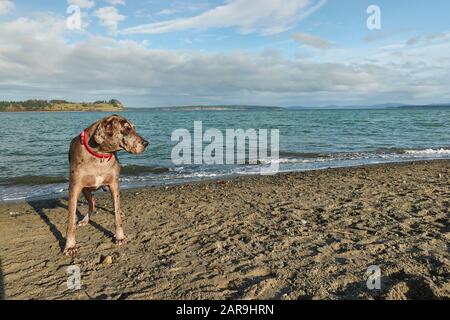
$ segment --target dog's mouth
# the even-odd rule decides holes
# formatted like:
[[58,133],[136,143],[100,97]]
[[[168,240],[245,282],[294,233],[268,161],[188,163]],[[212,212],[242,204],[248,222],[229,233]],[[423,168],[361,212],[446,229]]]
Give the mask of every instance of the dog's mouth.
[[144,140],[140,145],[139,143],[139,146],[136,151],[135,153],[137,154],[142,153],[146,150],[149,144],[148,142]]
[[135,148],[127,146],[128,145],[124,145],[123,147],[122,145],[122,149],[123,149],[127,152],[131,154],[137,154],[137,151],[136,153]]
[[131,145],[123,144],[123,146],[121,146],[125,151],[131,154],[139,154],[144,152],[149,144],[148,141],[144,140],[142,142],[135,144]]

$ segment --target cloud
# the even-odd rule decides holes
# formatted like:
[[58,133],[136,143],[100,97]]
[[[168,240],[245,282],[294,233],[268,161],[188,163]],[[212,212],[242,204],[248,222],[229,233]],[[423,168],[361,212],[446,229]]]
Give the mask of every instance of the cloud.
[[330,49],[335,47],[335,45],[327,40],[321,38],[310,34],[298,32],[291,35],[292,39],[304,45],[312,47],[316,49]]
[[95,6],[95,2],[91,0],[69,0],[67,1],[69,5],[74,5],[78,6],[83,9],[89,9]]
[[106,2],[113,6],[120,5],[125,5],[125,0],[106,0]]
[[423,44],[428,45],[435,42],[448,41],[450,40],[450,32],[443,32],[441,33],[435,33],[417,36],[408,39],[406,43],[408,46],[423,45]]
[[398,37],[411,31],[406,28],[397,28],[393,29],[393,28],[388,29],[386,28],[381,29],[383,30],[378,30],[374,32],[370,30],[367,31],[366,35],[363,36],[361,40],[366,44],[368,44],[372,43],[389,39],[389,38]]
[[450,43],[446,42],[430,46],[386,49],[354,59],[339,59],[334,62],[289,58],[284,57],[273,50],[256,53],[241,52],[215,53],[149,49],[139,42],[94,36],[76,43],[67,43],[64,38],[65,20],[45,16],[39,20],[22,18],[14,21],[0,23],[0,95],[9,100],[32,98],[63,98],[71,100],[101,100],[115,97],[122,100],[129,106],[149,106],[187,104],[232,103],[288,105],[317,105],[355,103],[374,103],[392,101],[427,103],[436,99],[450,99],[450,59],[448,55]]
[[0,15],[3,15],[8,13],[14,9],[14,3],[12,1],[6,0],[0,0]]
[[117,30],[119,22],[125,19],[127,17],[126,16],[119,14],[118,10],[114,7],[110,6],[108,7],[103,7],[95,11],[94,15],[100,20],[100,24],[106,27],[110,33],[115,33]]
[[289,1],[281,0],[260,0],[256,1],[240,0],[229,0],[224,4],[213,8],[193,17],[175,19],[142,25],[123,30],[121,33],[128,34],[144,33],[145,34],[155,34],[179,31],[193,29],[200,29],[205,30],[211,28],[237,28],[240,33],[246,34],[255,32],[264,35],[269,35],[279,33],[287,30],[293,27],[297,23],[311,14],[327,2],[324,0],[293,0]]
[[185,3],[187,2],[175,2],[168,8],[163,9],[155,13],[155,15],[160,15],[164,16],[171,15],[178,13],[194,12],[197,11],[205,10],[210,6],[209,3],[205,2]]
[[171,15],[177,12],[179,12],[175,9],[167,9],[167,8],[157,12],[156,15]]

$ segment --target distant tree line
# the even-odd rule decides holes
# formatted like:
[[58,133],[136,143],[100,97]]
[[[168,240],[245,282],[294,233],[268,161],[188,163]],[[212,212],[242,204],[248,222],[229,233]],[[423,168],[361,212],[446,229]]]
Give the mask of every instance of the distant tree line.
[[51,107],[51,103],[49,101],[43,100],[28,100],[26,101],[17,102],[13,101],[1,101],[0,104],[0,111],[8,111],[9,109],[28,110],[40,110],[45,109]]
[[102,104],[109,104],[116,108],[123,109],[123,104],[119,101],[117,99],[113,99],[109,101],[97,101],[93,103],[77,103],[69,102],[65,100],[56,99],[52,100],[40,100],[32,99],[34,100],[18,101],[0,101],[0,111],[31,111],[52,110],[54,105],[80,105],[84,107],[89,107]]

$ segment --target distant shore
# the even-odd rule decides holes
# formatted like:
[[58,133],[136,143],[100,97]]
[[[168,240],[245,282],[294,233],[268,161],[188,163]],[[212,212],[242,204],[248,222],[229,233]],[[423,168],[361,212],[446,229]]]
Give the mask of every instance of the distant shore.
[[[0,112],[94,112],[101,112],[142,111],[183,112],[216,111],[294,111],[303,110],[307,111],[316,110],[356,110],[405,109],[438,108],[450,108],[450,104],[411,105],[397,104],[389,104],[358,106],[333,105],[316,107],[312,106],[275,106],[253,105],[207,105],[152,107],[129,107],[125,108],[118,100],[114,99],[110,101],[101,101],[85,103],[83,102],[68,102],[61,100],[63,102],[52,102],[57,100],[30,100],[22,102],[14,102],[0,101]],[[40,103],[44,102],[49,104],[42,106],[24,106],[22,105],[30,103],[34,104],[36,102]]]
[[85,103],[87,102],[70,102],[63,100],[38,100],[16,101],[0,101],[0,112],[91,112],[95,111],[102,112],[116,112],[123,111],[124,107],[122,103],[116,99],[113,99],[109,101],[100,101]]
[[91,113],[110,112],[114,112],[121,113],[119,112],[129,111],[125,109],[123,110],[106,109],[104,110],[39,110],[33,111],[33,110],[13,111],[2,111],[5,113],[64,113],[84,113],[88,112]]
[[[89,226],[77,229],[79,254],[72,260],[60,254],[64,242],[67,212],[67,199],[61,199],[0,205],[0,279],[3,283],[1,295],[8,299],[312,299],[429,299],[450,298],[450,261],[448,257],[449,231],[449,200],[450,160],[376,165],[281,174],[273,176],[251,176],[169,186],[153,187],[122,191],[122,204],[125,230],[130,243],[118,249],[113,243],[114,218],[108,193],[97,193],[98,209]],[[82,290],[68,291],[66,268],[69,264],[81,266]],[[368,290],[366,270],[372,264],[380,267],[382,278],[381,290]],[[86,201],[80,199],[79,210],[84,214],[87,210]]]

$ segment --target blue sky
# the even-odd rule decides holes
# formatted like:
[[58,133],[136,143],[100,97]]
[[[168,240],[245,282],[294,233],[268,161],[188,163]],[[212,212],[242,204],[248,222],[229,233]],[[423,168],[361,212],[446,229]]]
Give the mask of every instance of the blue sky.
[[[450,102],[450,18],[450,2],[442,0],[351,1],[347,0],[229,0],[225,1],[91,0],[46,1],[0,0],[0,71],[4,76],[0,83],[0,100],[36,98],[62,98],[72,100],[91,100],[117,98],[134,107],[199,104],[322,105],[334,104],[363,105],[390,102],[415,103],[435,103]],[[369,16],[366,10],[370,5],[377,5],[381,11],[381,30],[368,30],[366,22]],[[74,12],[66,13],[70,4],[78,7],[81,14],[81,28],[67,29],[67,20]]]

